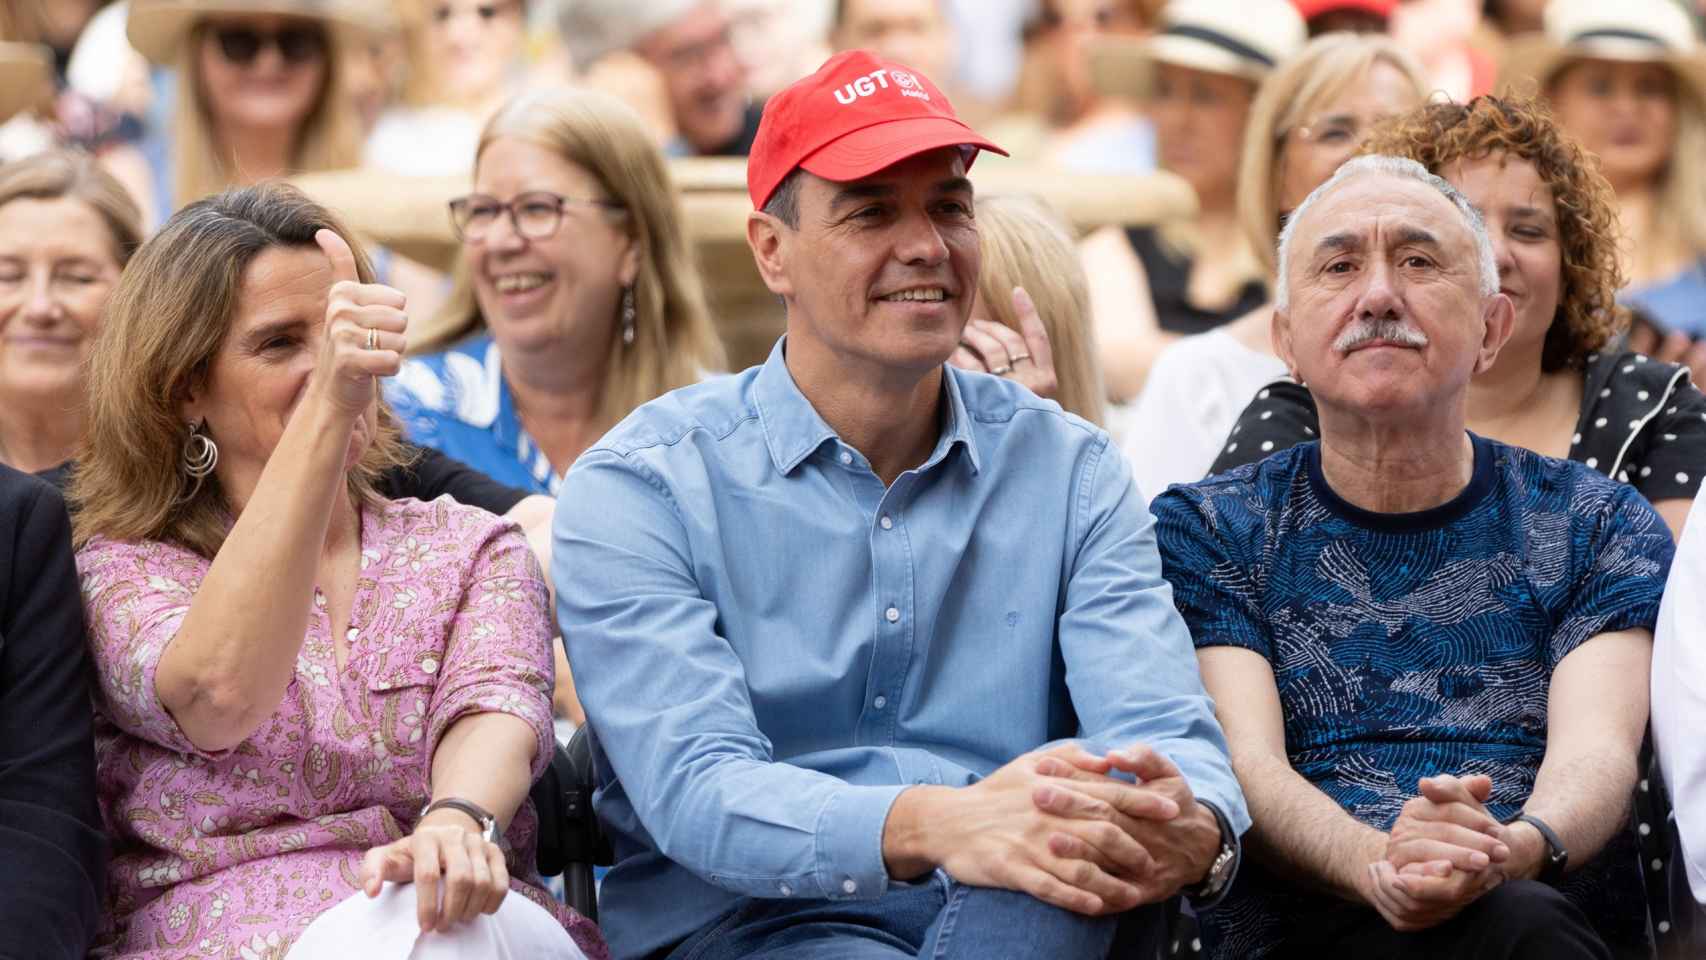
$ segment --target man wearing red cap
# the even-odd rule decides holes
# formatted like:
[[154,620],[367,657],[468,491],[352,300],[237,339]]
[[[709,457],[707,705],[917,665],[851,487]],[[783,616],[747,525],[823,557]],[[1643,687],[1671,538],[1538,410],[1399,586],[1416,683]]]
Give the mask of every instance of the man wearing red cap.
[[602,887],[601,922],[617,958],[1101,957],[1154,955],[1181,892],[1208,906],[1230,883],[1248,816],[1182,623],[1161,576],[1152,520],[1108,435],[1002,377],[948,368],[977,288],[979,249],[968,165],[990,144],[960,122],[938,87],[912,69],[851,50],[770,100],[750,158],[748,239],[766,283],[788,306],[788,331],[763,366],[673,393],[641,408],[579,459],[564,482],[554,528],[559,613],[581,696],[598,741],[599,809],[618,858]]

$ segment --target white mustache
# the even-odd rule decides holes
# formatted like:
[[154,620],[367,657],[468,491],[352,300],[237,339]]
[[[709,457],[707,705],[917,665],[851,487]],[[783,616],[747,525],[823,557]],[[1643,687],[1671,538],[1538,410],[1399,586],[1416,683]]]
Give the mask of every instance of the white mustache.
[[1378,320],[1365,318],[1357,321],[1342,332],[1332,345],[1337,353],[1347,353],[1370,342],[1385,341],[1408,347],[1425,347],[1430,342],[1424,333],[1404,320],[1388,318]]

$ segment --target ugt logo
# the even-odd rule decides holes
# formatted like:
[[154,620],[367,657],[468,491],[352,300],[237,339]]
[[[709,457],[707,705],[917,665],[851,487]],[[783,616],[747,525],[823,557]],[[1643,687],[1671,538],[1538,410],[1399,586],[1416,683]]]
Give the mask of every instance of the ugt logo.
[[880,90],[890,89],[892,77],[894,87],[898,88],[902,95],[930,100],[929,94],[925,93],[919,80],[913,75],[904,71],[880,69],[846,84],[834,92],[837,102],[843,105],[851,105],[860,99],[874,95]]

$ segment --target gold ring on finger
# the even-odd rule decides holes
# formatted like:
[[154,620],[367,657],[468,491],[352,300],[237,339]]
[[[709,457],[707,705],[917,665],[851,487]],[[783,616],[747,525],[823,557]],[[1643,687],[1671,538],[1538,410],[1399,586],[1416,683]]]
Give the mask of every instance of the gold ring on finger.
[[368,351],[376,350],[377,336],[377,332],[375,328],[368,328],[367,333],[365,346]]
[[1012,370],[1012,365],[1003,365],[998,367],[994,368],[989,371],[992,375],[999,376],[1004,376]]
[[1022,361],[1028,361],[1032,359],[1028,353],[1021,353],[1010,357],[1010,362],[1013,366]]

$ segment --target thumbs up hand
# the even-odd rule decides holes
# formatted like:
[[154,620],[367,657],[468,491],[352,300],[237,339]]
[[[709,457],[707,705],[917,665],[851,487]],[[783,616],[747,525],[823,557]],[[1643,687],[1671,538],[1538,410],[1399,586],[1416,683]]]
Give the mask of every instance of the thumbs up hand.
[[375,378],[397,374],[406,348],[406,298],[402,292],[381,284],[361,284],[352,250],[344,239],[332,230],[320,229],[314,239],[331,263],[334,281],[328,296],[325,333],[320,358],[311,381],[336,408],[354,419],[364,414],[376,396]]

